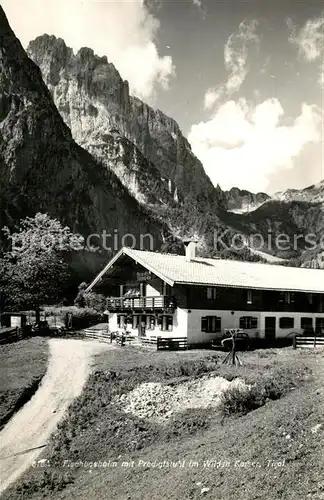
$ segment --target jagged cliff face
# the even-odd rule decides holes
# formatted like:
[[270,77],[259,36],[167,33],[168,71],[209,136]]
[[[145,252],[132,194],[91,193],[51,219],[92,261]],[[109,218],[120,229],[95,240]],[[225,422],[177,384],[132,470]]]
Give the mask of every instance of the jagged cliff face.
[[[205,172],[201,163],[193,154],[189,144],[182,134],[177,123],[159,110],[155,110],[135,97],[130,96],[127,82],[123,81],[115,67],[104,57],[97,57],[91,49],[83,48],[76,54],[65,45],[64,41],[53,36],[43,35],[31,42],[27,50],[28,54],[41,69],[45,82],[53,96],[56,105],[65,122],[70,128],[76,142],[93,154],[116,173],[125,185],[141,203],[165,204],[173,206],[189,200],[209,209],[216,210],[219,206],[224,207],[225,200],[221,190],[215,189]],[[123,154],[129,159],[122,162],[130,173],[118,167]],[[123,136],[122,147],[120,140]]]
[[248,191],[233,187],[229,191],[225,191],[224,194],[227,202],[227,206],[228,210],[237,213],[242,213],[249,212],[256,209],[260,206],[266,201],[270,199],[270,196],[265,193],[260,192],[255,194]]
[[322,181],[315,185],[310,186],[300,190],[294,189],[289,189],[285,191],[277,193],[273,197],[282,201],[301,201],[311,203],[324,203],[324,179]]
[[[155,248],[159,247],[168,231],[163,223],[155,219],[131,196],[111,170],[104,168],[86,151],[73,140],[71,133],[55,107],[51,95],[42,79],[40,69],[27,56],[20,43],[10,28],[2,8],[0,7],[0,201],[1,228],[4,224],[15,225],[20,218],[40,211],[49,213],[83,234],[108,232],[118,234],[120,238],[127,233],[132,233],[138,242],[141,234],[149,233],[154,237]],[[91,254],[86,256],[85,260],[92,265],[101,256]],[[120,169],[125,168],[120,158]]]
[[[253,194],[235,188],[225,193],[218,187],[213,186],[174,120],[129,95],[128,85],[105,57],[99,58],[89,49],[82,49],[75,55],[62,40],[44,34],[29,45],[28,52],[41,70],[27,57],[1,12],[1,29],[5,36],[1,39],[0,112],[0,178],[7,180],[0,185],[1,224],[14,223],[21,217],[40,210],[48,212],[84,234],[105,230],[110,233],[116,230],[120,236],[130,232],[138,239],[139,235],[149,233],[153,236],[155,249],[170,236],[169,229],[161,221],[166,221],[175,235],[199,237],[202,254],[211,255],[215,251],[214,231],[222,232],[230,229],[224,241],[238,231],[245,234],[260,233],[266,238],[270,229],[274,236],[284,232],[292,236],[310,227],[322,234],[324,229],[323,208],[320,203],[296,202],[291,199],[270,199],[263,193]],[[241,213],[254,202],[258,208],[248,213]],[[179,251],[179,247],[165,247],[171,251]],[[94,255],[87,255],[87,261],[94,261]],[[46,84],[41,80],[41,71]]]

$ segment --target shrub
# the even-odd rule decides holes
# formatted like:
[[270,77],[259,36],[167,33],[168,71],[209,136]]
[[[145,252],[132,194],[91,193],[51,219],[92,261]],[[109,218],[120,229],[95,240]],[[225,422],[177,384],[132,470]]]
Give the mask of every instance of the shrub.
[[67,313],[71,313],[73,316],[73,318],[81,318],[87,316],[94,316],[99,315],[97,311],[88,307],[82,308],[75,306],[71,306],[51,307],[47,306],[43,308],[46,313],[46,316],[55,316],[64,318],[65,317]]
[[106,297],[102,294],[97,293],[93,292],[85,292],[87,284],[83,282],[79,286],[77,295],[74,301],[75,306],[82,308],[89,308],[94,310],[98,312],[103,312],[106,307]]
[[257,390],[255,386],[233,386],[223,392],[220,397],[220,411],[224,416],[228,416],[234,414],[245,414],[252,410],[256,409],[260,406],[259,395]]
[[236,414],[245,414],[252,410],[262,406],[270,400],[276,400],[280,398],[293,388],[299,385],[300,381],[307,378],[309,370],[306,366],[294,369],[290,368],[284,368],[276,369],[262,377],[255,384],[248,386],[234,386],[223,392],[220,398],[220,411],[225,416]]

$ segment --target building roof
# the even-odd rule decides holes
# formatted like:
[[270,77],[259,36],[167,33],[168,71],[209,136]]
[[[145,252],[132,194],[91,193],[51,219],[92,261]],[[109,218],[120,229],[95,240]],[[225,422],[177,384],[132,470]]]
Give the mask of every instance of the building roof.
[[172,286],[176,284],[235,287],[243,288],[305,292],[312,293],[324,293],[324,270],[300,268],[239,261],[204,258],[197,257],[190,261],[184,256],[137,250],[123,247],[98,275],[89,286],[87,290],[91,289],[96,283],[100,281],[103,275],[109,271],[120,257],[126,255],[168,283]]

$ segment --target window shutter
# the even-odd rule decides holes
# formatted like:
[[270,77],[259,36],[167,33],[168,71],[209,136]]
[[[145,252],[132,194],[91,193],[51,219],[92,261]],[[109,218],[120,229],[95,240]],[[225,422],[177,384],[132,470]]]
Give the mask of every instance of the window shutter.
[[240,325],[239,328],[244,329],[245,327],[245,317],[240,317],[239,324]]
[[258,319],[256,317],[252,317],[251,320],[251,328],[253,329],[258,327]]
[[206,332],[207,332],[207,317],[203,317],[201,320],[201,331]]

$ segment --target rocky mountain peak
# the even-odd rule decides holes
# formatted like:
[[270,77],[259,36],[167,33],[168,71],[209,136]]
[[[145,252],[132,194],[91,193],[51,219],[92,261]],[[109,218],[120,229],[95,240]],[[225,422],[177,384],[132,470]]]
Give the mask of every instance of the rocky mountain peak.
[[54,39],[45,35],[37,38],[29,44],[27,51],[30,56],[40,67],[45,81],[52,94],[56,105],[65,122],[70,128],[75,140],[116,173],[124,184],[141,202],[147,198],[147,193],[132,189],[133,184],[126,171],[121,172],[116,161],[112,162],[108,159],[107,152],[120,149],[116,141],[118,134],[128,141],[128,147],[122,150],[127,154],[129,171],[134,171],[135,163],[138,167],[146,162],[146,174],[142,168],[142,176],[138,173],[138,184],[145,186],[144,178],[153,177],[156,187],[160,182],[161,192],[156,195],[157,204],[169,204],[169,198],[165,197],[164,184],[172,185],[172,193],[167,189],[173,202],[181,203],[186,199],[190,199],[193,204],[205,204],[209,210],[216,210],[220,205],[223,209],[223,199],[215,189],[199,160],[193,155],[190,145],[182,133],[176,121],[159,110],[151,107],[136,97],[130,95],[128,83],[122,79],[114,65],[108,62],[107,57],[98,57],[91,49],[83,48],[75,54],[61,42],[56,41],[58,48],[54,44]]
[[288,189],[282,192],[279,192],[274,195],[274,198],[279,200],[288,202],[289,201],[298,201],[312,203],[324,203],[324,179],[318,183],[313,185],[312,185],[300,190],[294,189]]
[[[163,223],[138,204],[112,171],[105,168],[73,140],[69,129],[65,124],[53,102],[52,97],[42,79],[39,67],[27,56],[20,43],[10,28],[2,8],[0,8],[0,22],[1,28],[0,49],[0,179],[7,180],[0,183],[0,228],[6,225],[15,227],[20,218],[34,215],[38,212],[45,212],[70,226],[72,230],[79,232],[85,236],[89,234],[117,233],[120,240],[124,234],[132,234],[139,246],[141,234],[152,234],[155,248],[159,247],[168,231]],[[98,265],[101,259],[107,260],[107,252],[95,253],[88,251],[82,253],[83,259],[83,269]],[[46,35],[42,42],[48,46],[53,43],[57,50],[61,47],[68,63],[71,53],[62,40],[55,39]],[[121,169],[123,157],[120,161]]]
[[227,202],[227,206],[228,210],[237,213],[242,213],[249,212],[256,209],[269,199],[270,201],[270,196],[265,193],[261,192],[257,193],[252,193],[246,190],[244,190],[234,187],[224,193]]

